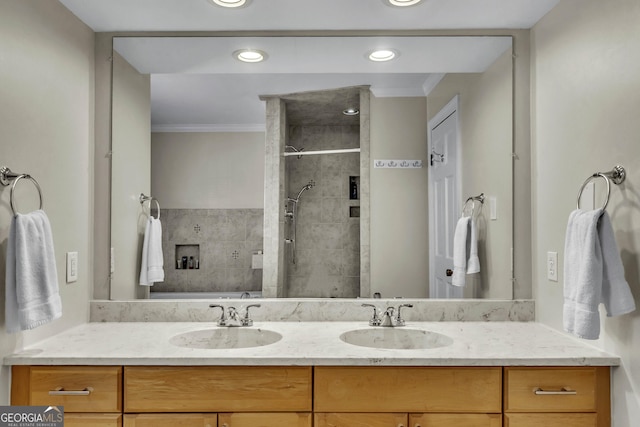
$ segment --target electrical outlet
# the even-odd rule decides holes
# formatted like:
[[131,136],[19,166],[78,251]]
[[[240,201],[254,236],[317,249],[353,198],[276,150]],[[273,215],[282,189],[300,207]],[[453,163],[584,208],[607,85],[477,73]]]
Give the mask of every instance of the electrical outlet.
[[66,269],[66,282],[71,283],[76,282],[78,278],[78,252],[67,252],[66,257],[67,264]]
[[547,276],[548,280],[556,282],[558,281],[558,256],[557,252],[547,252]]

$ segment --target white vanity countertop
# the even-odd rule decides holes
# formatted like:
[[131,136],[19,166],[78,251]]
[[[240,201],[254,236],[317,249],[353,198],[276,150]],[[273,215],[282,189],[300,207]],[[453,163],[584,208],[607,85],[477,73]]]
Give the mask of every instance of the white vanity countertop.
[[587,342],[557,332],[541,324],[532,322],[408,322],[404,329],[417,329],[435,332],[448,336],[454,341],[451,345],[430,349],[413,350],[377,349],[352,345],[341,341],[339,335],[350,330],[370,328],[366,322],[256,322],[252,329],[266,329],[280,333],[283,337],[280,341],[266,346],[236,349],[197,349],[178,347],[169,342],[173,336],[190,331],[217,328],[214,324],[203,322],[128,322],[85,323],[28,347],[22,351],[5,357],[4,365],[285,365],[422,366],[616,366],[621,363],[619,358],[598,349]]

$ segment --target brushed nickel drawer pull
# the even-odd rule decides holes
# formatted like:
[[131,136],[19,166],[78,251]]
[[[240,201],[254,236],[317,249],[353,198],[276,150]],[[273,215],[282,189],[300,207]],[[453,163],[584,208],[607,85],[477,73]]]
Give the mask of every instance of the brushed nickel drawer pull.
[[559,390],[542,390],[544,389],[538,387],[533,390],[535,395],[577,395],[577,391],[564,387]]
[[88,387],[82,390],[66,390],[62,387],[58,387],[54,390],[50,390],[48,395],[55,396],[88,396],[93,391],[93,387]]

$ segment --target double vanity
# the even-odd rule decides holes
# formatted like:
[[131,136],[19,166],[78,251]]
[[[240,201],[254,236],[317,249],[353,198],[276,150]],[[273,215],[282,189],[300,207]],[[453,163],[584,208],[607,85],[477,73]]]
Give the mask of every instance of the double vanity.
[[[64,405],[66,426],[105,427],[177,427],[348,427],[531,427],[601,427],[610,426],[610,368],[620,363],[618,358],[537,323],[517,321],[415,321],[415,308],[406,311],[407,317],[405,327],[369,326],[370,313],[363,308],[357,313],[364,320],[314,321],[272,321],[259,318],[250,326],[228,327],[216,325],[220,312],[209,311],[209,321],[132,322],[124,316],[115,321],[86,323],[4,358],[4,363],[12,366],[12,405]],[[202,303],[197,307],[207,313]]]

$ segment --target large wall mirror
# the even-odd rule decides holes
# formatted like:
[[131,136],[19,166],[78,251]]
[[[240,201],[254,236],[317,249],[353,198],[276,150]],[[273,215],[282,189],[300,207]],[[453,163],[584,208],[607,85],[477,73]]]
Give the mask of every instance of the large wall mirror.
[[[110,298],[118,300],[161,297],[234,296],[353,298],[512,298],[513,198],[513,67],[512,38],[507,36],[290,36],[146,37],[113,37],[111,239],[115,262],[111,278]],[[480,270],[466,274],[464,287],[453,287],[441,260],[454,257],[451,242],[459,217],[472,215]],[[156,203],[140,203],[140,193],[156,198],[160,207],[165,279],[150,286],[139,286],[143,236],[149,213],[157,217]],[[257,49],[265,55],[263,62],[241,62],[235,54],[247,49]],[[391,61],[372,61],[368,55],[381,48],[396,56]],[[279,129],[278,142],[268,136],[268,130]],[[466,204],[467,199],[481,195],[485,201]],[[342,114],[349,108],[360,109],[360,114]],[[282,242],[275,252],[273,241]]]

